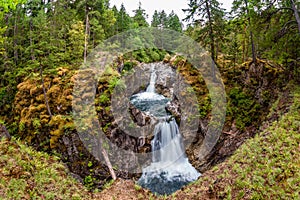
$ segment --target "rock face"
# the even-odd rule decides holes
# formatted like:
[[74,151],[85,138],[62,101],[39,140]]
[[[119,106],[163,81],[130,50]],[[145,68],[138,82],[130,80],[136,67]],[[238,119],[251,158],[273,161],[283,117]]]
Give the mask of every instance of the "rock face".
[[11,139],[11,137],[5,126],[2,124],[0,124],[0,139],[4,137],[4,138]]
[[[155,65],[155,69],[157,77],[155,87],[156,92],[172,100],[176,98],[173,93],[174,86],[176,73],[174,69],[169,65],[162,63],[155,63],[151,64],[142,64],[138,65],[135,69],[135,73],[133,76],[129,76],[125,78],[125,82],[128,90],[120,99],[122,102],[124,98],[130,98],[134,94],[145,91],[148,86],[150,78],[151,70],[151,66]],[[130,137],[120,130],[128,130],[127,123],[123,123],[126,119],[128,110],[130,114],[129,116],[137,126],[142,129],[137,129],[143,131],[143,127],[147,125],[152,127],[148,129],[154,130],[154,125],[158,122],[156,118],[146,113],[141,111],[136,108],[130,103],[128,103],[128,108],[124,105],[113,106],[120,108],[126,107],[123,111],[119,110],[115,112],[117,112],[114,116],[113,122],[114,126],[112,128],[111,135],[114,135],[110,139],[118,141],[118,143],[122,143],[118,137]],[[138,132],[137,137],[133,137],[129,140],[134,140],[134,142],[128,142],[134,145],[129,148],[135,151],[133,152],[147,153],[151,151],[151,147],[150,143],[153,138],[153,134],[145,134]],[[180,119],[180,111],[178,103],[176,113]],[[121,102],[112,100],[114,105],[118,104]],[[122,139],[123,143],[129,143],[125,141],[127,140]],[[176,110],[171,111],[170,109],[170,113]]]
[[166,110],[170,113],[171,113],[172,116],[174,116],[177,123],[178,124],[180,124],[181,118],[181,111],[179,102],[177,98],[175,96],[171,101],[167,103]]
[[129,107],[129,111],[131,114],[132,118],[133,118],[135,123],[139,126],[144,126],[148,124],[150,124],[151,116],[150,116],[136,108],[130,103]]

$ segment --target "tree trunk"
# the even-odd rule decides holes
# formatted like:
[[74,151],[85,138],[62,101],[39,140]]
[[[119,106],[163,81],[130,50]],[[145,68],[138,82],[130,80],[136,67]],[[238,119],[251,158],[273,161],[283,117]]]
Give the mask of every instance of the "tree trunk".
[[[7,69],[7,63],[9,62],[5,62],[8,60],[8,48],[10,47],[8,47],[6,39],[5,39],[4,42],[4,51],[5,51],[3,55],[4,57],[5,63],[4,61],[5,72]],[[8,18],[9,19],[8,15],[5,15],[5,23],[7,27],[9,26],[9,22]],[[8,29],[6,29],[5,32],[4,37],[5,35],[5,38],[9,37],[8,36]]]
[[292,11],[293,9],[294,13],[298,27],[299,35],[300,33],[300,19],[298,11],[293,0],[290,0],[292,7]]
[[106,164],[113,179],[114,180],[118,179],[117,178],[112,165],[109,159],[109,157],[107,153],[102,144],[102,140],[100,139],[101,148],[101,152],[104,158]]
[[84,52],[84,63],[86,63],[87,53],[88,44],[88,40],[89,30],[88,32],[89,28],[89,21],[87,7],[86,10],[86,24],[85,33],[85,37]]
[[[103,154],[104,160],[108,168],[112,178],[115,180],[116,180],[116,175],[114,171],[113,167],[111,163],[108,155],[103,144],[103,142],[101,136],[100,136],[98,141],[99,147],[98,147],[101,152],[102,156]],[[100,54],[101,60],[99,62],[100,66],[101,66],[106,63],[107,59],[107,54],[100,52]]]
[[246,31],[246,27],[245,25],[244,30],[243,42],[242,47],[242,63],[246,62],[245,61],[246,53],[246,37],[247,35]]
[[16,11],[14,23],[14,34],[13,32],[14,36],[14,41],[13,39],[14,43],[13,41],[14,45],[14,59],[16,65],[18,60],[18,56],[17,43],[18,43],[17,40],[17,31],[18,31],[17,27],[18,29],[17,24],[17,18],[18,12]]
[[218,59],[219,45],[218,39],[216,42],[216,47],[215,58],[216,62]]
[[248,6],[248,0],[245,0],[245,3],[247,15],[249,25],[250,35],[251,44],[252,52],[252,62],[256,63],[256,53],[254,41],[253,37],[253,33],[251,29],[251,21],[250,14]]
[[47,108],[48,113],[50,117],[50,121],[52,119],[52,115],[48,101],[47,94],[46,96],[46,91],[44,83],[43,74],[43,68],[41,64],[40,69],[40,76],[41,78],[43,91],[45,103]]
[[33,46],[33,42],[32,35],[33,28],[32,17],[30,20],[30,42],[31,50],[30,48],[31,55],[31,59],[32,61],[36,59],[35,58]]
[[212,65],[211,63],[212,77],[214,81],[215,79],[215,52],[214,37],[213,33],[212,20],[211,16],[210,7],[208,3],[208,0],[205,1],[206,6],[206,10],[208,15],[209,24],[209,28],[210,40],[211,51]]
[[252,31],[250,29],[250,38],[251,42],[252,54],[252,60],[255,64],[256,63],[256,59],[255,46],[254,42],[253,35]]

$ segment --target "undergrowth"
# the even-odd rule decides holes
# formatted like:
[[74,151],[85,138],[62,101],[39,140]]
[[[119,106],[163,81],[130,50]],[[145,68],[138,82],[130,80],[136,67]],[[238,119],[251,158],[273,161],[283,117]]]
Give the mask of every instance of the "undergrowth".
[[85,199],[88,195],[87,190],[74,179],[67,175],[65,166],[59,161],[57,157],[50,156],[46,153],[38,152],[29,147],[28,147],[18,140],[12,138],[12,140],[1,139],[0,144],[0,199],[61,199]]
[[[271,113],[278,112],[279,117],[277,121],[266,121],[264,125],[265,128],[252,139],[247,140],[228,160],[216,166],[212,169],[204,173],[196,182],[191,184],[181,191],[175,192],[175,199],[269,199],[300,199],[300,112],[300,87],[293,83],[288,85],[287,90],[292,92],[284,98],[288,99],[285,106],[278,107],[278,101],[275,102],[271,110]],[[286,106],[290,107],[284,115],[279,108],[285,108]],[[169,199],[174,199],[170,195]]]
[[265,130],[240,148],[230,160],[228,164],[233,167],[230,175],[231,177],[234,173],[235,181],[226,194],[228,198],[234,190],[239,191],[236,197],[238,199],[242,199],[246,198],[253,199],[300,199],[300,147],[300,116],[299,112],[300,108],[300,87],[297,87],[293,95],[293,103],[288,113],[282,116],[279,120],[274,122]]

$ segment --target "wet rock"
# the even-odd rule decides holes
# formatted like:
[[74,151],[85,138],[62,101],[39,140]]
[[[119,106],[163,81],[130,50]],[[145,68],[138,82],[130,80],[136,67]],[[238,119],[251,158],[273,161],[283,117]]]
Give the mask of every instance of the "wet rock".
[[148,181],[148,182],[144,180],[139,180],[138,184],[143,187],[148,189],[154,193],[158,195],[169,195],[180,189],[184,186],[188,184],[189,184],[189,182],[184,180],[181,176],[176,177],[175,176],[173,180],[168,180],[165,173],[161,173],[160,175],[149,180]]
[[[173,90],[176,79],[176,73],[175,69],[173,69],[171,65],[166,63],[160,62],[156,63],[151,63],[156,66],[155,67],[156,74],[157,76],[155,85],[156,93],[161,94],[166,97],[168,98],[172,98],[173,94]],[[151,72],[151,66],[148,64],[141,64],[140,69],[144,70],[143,71],[143,74],[148,74],[147,77],[145,76],[147,84],[149,84],[149,80]],[[141,78],[140,76],[139,79]],[[141,91],[136,91],[139,92]]]
[[166,110],[172,114],[172,115],[175,119],[178,125],[179,123],[180,125],[181,111],[179,102],[177,98],[175,98],[175,99],[167,103]]
[[151,119],[150,116],[141,111],[135,107],[131,104],[130,103],[129,110],[133,118],[134,122],[135,122],[140,126],[145,126],[146,124],[150,124]]

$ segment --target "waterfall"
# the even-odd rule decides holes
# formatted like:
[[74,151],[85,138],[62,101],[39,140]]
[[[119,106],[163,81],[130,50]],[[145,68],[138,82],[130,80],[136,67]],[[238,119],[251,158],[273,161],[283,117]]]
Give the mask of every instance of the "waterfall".
[[131,103],[142,111],[148,112],[159,119],[159,123],[155,126],[154,133],[154,137],[151,142],[152,150],[152,163],[148,166],[144,168],[141,178],[138,180],[138,184],[149,189],[154,193],[163,195],[172,193],[191,182],[196,180],[201,175],[189,162],[185,153],[185,149],[183,144],[182,137],[175,119],[167,113],[165,109],[166,103],[171,101],[162,95],[155,93],[155,84],[157,76],[154,66],[152,64],[150,83],[145,92],[134,95],[131,98]]
[[163,163],[170,162],[170,163],[174,162],[184,154],[184,148],[183,148],[181,135],[178,128],[176,121],[173,119],[169,122],[168,123],[166,117],[165,119],[161,119],[159,123],[156,126],[154,132],[154,138],[151,145],[153,154],[152,158],[152,162],[165,162]]
[[146,92],[153,93],[155,93],[155,84],[157,76],[156,73],[154,66],[153,64],[151,67],[151,74],[150,83],[148,87],[147,88]]

